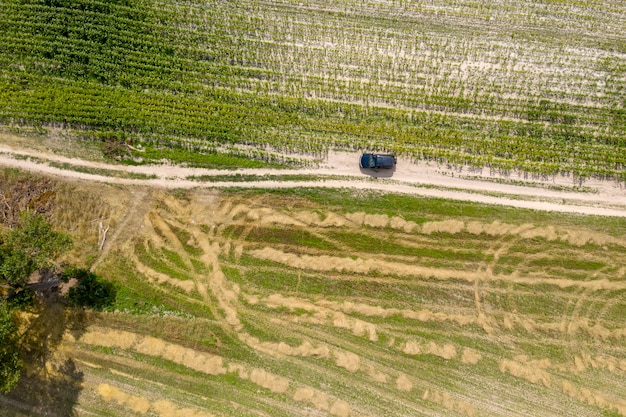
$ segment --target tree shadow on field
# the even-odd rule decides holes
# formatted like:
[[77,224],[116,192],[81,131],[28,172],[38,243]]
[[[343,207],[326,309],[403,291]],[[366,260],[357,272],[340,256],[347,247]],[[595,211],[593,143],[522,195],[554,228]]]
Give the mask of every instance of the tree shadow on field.
[[1,414],[9,416],[70,416],[75,415],[74,409],[81,391],[84,375],[76,366],[75,362],[64,352],[58,348],[67,330],[78,339],[84,330],[85,314],[82,309],[67,309],[56,295],[39,300],[35,308],[35,316],[28,320],[22,342],[21,356],[25,366],[17,387],[3,399],[0,394],[0,404],[5,402],[14,409],[13,413]]

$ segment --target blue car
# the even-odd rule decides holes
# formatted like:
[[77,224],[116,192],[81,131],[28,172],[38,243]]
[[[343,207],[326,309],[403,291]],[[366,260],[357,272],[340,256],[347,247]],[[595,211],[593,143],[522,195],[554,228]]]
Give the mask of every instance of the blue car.
[[397,163],[397,159],[395,155],[385,154],[376,154],[366,153],[361,156],[360,161],[360,167],[363,168],[379,169],[380,168],[389,169],[394,167]]

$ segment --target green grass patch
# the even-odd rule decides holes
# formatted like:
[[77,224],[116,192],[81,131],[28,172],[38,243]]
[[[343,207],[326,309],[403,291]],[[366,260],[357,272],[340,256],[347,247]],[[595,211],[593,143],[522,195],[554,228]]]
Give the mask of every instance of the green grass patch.
[[188,314],[194,317],[214,319],[209,305],[205,302],[198,301],[182,290],[169,286],[161,286],[148,282],[146,278],[137,273],[132,263],[125,258],[122,254],[118,254],[115,258],[102,265],[97,272],[117,285],[118,290],[122,295],[119,307],[124,308],[135,309],[139,312],[153,310],[174,311],[184,315]]
[[546,256],[548,257],[528,261],[527,265],[534,267],[549,268],[562,268],[571,270],[592,271],[598,271],[606,266],[605,262],[597,261],[580,259],[572,257],[565,258],[553,257]]
[[161,251],[166,259],[172,264],[176,267],[184,271],[188,271],[189,268],[180,255],[176,252],[170,250],[164,247],[161,250]]
[[167,259],[163,254],[162,248],[158,250],[149,246],[147,247],[142,243],[137,243],[135,246],[135,254],[140,262],[157,272],[167,275],[173,278],[185,281],[191,279],[186,270],[180,270],[175,266],[169,264],[162,259]]
[[199,256],[203,254],[203,252],[201,248],[197,246],[195,241],[192,235],[188,231],[178,227],[170,223],[167,223],[172,231],[176,236],[186,252],[192,256]]
[[444,244],[436,244],[436,239],[428,246],[419,246],[419,244],[409,245],[396,242],[394,238],[401,235],[393,232],[389,233],[384,233],[373,231],[363,233],[344,231],[329,231],[324,234],[341,242],[356,251],[369,253],[389,255],[399,255],[412,256],[416,258],[422,258],[439,259],[449,261],[457,261],[480,262],[490,261],[493,257],[476,251],[462,251],[447,249],[439,249],[447,246]]
[[[297,252],[299,248],[303,249],[312,248],[329,251],[336,251],[337,249],[334,245],[323,238],[312,233],[302,228],[295,228],[283,226],[271,226],[269,227],[256,227],[251,230],[246,237],[247,241],[286,245],[292,246],[294,251]],[[232,237],[237,230],[229,230],[228,235]]]
[[[233,170],[241,168],[287,168],[284,164],[259,160],[248,157],[216,152],[189,151],[185,149],[161,147],[158,148],[147,146],[143,152],[134,152],[135,156],[143,158],[148,163],[167,161],[172,163],[185,165],[190,167],[212,169],[229,169]],[[210,181],[212,177],[208,176],[205,177],[196,177],[188,178],[200,181]],[[227,178],[231,176],[223,176]]]
[[157,174],[149,174],[129,172],[120,170],[116,170],[100,168],[88,167],[66,163],[63,163],[52,161],[47,162],[50,166],[64,170],[67,170],[101,176],[118,178],[137,179],[144,180],[157,178]]

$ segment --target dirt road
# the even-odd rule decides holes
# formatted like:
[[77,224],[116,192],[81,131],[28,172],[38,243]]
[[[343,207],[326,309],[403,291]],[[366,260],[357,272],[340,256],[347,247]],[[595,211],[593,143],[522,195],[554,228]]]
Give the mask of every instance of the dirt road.
[[[293,169],[259,169],[215,170],[166,165],[129,166],[103,163],[65,157],[57,154],[26,149],[8,144],[0,144],[0,165],[14,167],[29,171],[82,180],[122,184],[139,184],[167,188],[194,188],[198,187],[219,188],[231,187],[260,188],[326,187],[374,190],[502,205],[540,210],[575,213],[593,215],[626,217],[626,186],[612,181],[589,180],[584,183],[584,191],[576,190],[571,177],[558,176],[547,179],[530,179],[516,174],[505,177],[489,172],[488,168],[473,170],[465,167],[462,171],[428,162],[414,162],[400,157],[395,171],[383,170],[376,172],[360,169],[358,165],[359,153],[331,151],[317,168]],[[189,177],[233,176],[237,174],[267,176],[311,175],[315,179],[310,181],[272,180],[200,182]],[[128,178],[128,174],[141,174],[153,176],[149,179]],[[107,175],[102,175],[88,171],[108,170]],[[112,176],[111,173],[124,173],[127,177]]]

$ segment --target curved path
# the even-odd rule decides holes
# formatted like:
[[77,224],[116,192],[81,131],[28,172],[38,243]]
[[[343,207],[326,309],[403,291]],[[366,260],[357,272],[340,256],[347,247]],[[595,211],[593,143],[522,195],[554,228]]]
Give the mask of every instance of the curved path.
[[[584,192],[576,190],[571,177],[556,177],[545,180],[527,180],[521,176],[502,177],[486,173],[487,169],[461,171],[422,161],[416,163],[399,157],[396,170],[375,172],[360,169],[357,162],[359,154],[355,152],[330,152],[317,168],[289,169],[258,169],[216,170],[167,165],[128,166],[89,161],[0,144],[0,165],[67,178],[131,185],[143,185],[167,188],[224,188],[231,187],[254,188],[279,188],[312,187],[347,188],[401,193],[541,210],[593,215],[626,217],[626,186],[612,181],[588,181],[584,183]],[[235,174],[250,175],[284,176],[284,180],[265,180],[243,181],[234,178]],[[206,176],[232,176],[234,181],[197,181],[188,178]],[[296,181],[288,179],[288,175],[311,175],[312,180]],[[152,177],[148,179],[130,178],[132,174]],[[98,172],[106,171],[106,176],[88,171]]]

